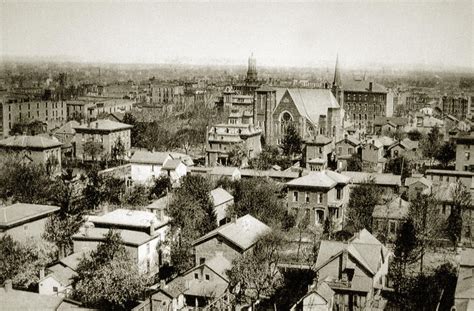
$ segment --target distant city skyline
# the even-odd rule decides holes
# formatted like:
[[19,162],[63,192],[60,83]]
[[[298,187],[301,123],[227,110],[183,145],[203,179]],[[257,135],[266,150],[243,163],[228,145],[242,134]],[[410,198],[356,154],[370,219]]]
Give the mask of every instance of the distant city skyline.
[[473,6],[472,1],[445,1],[408,3],[392,1],[388,2],[374,1],[257,3],[187,2],[169,3],[144,1],[138,3],[116,2],[87,3],[83,2],[58,2],[14,3],[8,1],[0,4],[0,58],[12,56],[50,58],[60,57],[81,62],[132,63],[180,63],[204,65],[218,64],[243,65],[252,51],[259,66],[308,67],[327,66],[334,63],[338,53],[342,67],[355,67],[371,64],[441,66],[474,69]]

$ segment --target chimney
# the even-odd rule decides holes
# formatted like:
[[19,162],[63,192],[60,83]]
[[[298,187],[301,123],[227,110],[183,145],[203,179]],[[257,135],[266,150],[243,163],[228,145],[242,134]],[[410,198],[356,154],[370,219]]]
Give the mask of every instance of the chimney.
[[40,269],[39,274],[39,278],[42,279],[45,277],[45,268],[43,267],[41,268]]
[[235,214],[231,216],[231,221],[232,223],[236,223],[237,217]]
[[10,279],[6,279],[8,280],[5,280],[4,284],[4,288],[6,292],[12,291],[12,280]]
[[96,129],[98,129],[98,125],[99,127],[98,121],[96,121],[95,126]]
[[369,82],[369,91],[371,92],[373,88],[373,82]]
[[160,289],[164,289],[166,286],[166,281],[164,280],[160,280]]
[[149,234],[150,236],[154,236],[155,234],[155,222],[154,218],[150,220]]
[[344,135],[345,140],[346,139],[348,138],[348,134],[346,132]]

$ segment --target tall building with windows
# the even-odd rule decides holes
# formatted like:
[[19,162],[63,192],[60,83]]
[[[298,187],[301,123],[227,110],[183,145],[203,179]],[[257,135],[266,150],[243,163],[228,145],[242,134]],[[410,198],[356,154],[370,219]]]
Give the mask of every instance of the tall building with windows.
[[39,121],[45,124],[45,127],[49,130],[60,126],[66,122],[67,118],[67,106],[65,101],[54,101],[32,100],[24,99],[20,97],[5,97],[0,100],[0,121],[2,138],[9,136],[10,131],[15,123],[25,123],[33,121]]
[[470,147],[474,145],[474,135],[469,135],[467,136],[459,136],[455,138],[456,146],[456,160],[455,167],[457,171],[474,171],[474,147]]

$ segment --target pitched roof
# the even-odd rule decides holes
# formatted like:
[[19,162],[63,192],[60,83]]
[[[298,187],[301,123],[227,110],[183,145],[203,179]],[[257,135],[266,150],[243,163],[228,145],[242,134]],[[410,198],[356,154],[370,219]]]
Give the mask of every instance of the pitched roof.
[[395,198],[387,204],[381,205],[376,205],[372,214],[372,217],[377,218],[400,219],[405,218],[408,214],[409,207],[410,203],[400,198]]
[[218,187],[220,188],[213,189],[210,193],[210,194],[212,197],[214,204],[214,206],[217,206],[227,202],[234,199],[234,198],[230,193],[223,189],[224,188]]
[[433,193],[435,197],[438,201],[445,202],[452,202],[453,198],[453,192],[456,186],[456,182],[444,182],[442,183],[433,185],[433,187],[425,189],[422,193],[427,194]]
[[77,270],[77,266],[84,256],[89,256],[91,250],[87,250],[85,249],[78,252],[76,252],[68,256],[61,259],[60,258],[60,263],[67,267],[68,267],[73,270]]
[[171,158],[170,157],[169,153],[165,152],[155,152],[144,150],[137,150],[133,155],[130,160],[131,163],[150,164],[154,164],[163,165],[167,159]]
[[[124,243],[130,245],[135,246],[139,246],[149,241],[159,237],[157,235],[151,236],[147,233],[142,231],[132,230],[127,230],[119,229],[115,231],[117,231],[120,235]],[[98,228],[94,227],[92,228],[88,228],[77,233],[72,236],[72,240],[91,241],[105,241],[105,235],[109,232],[110,228]]]
[[[344,91],[368,92],[369,92],[369,85],[370,81],[362,80],[347,80],[343,81],[343,87],[342,87]],[[382,85],[374,82],[372,82],[372,92],[383,93],[387,93],[387,89]]]
[[60,208],[56,206],[44,205],[21,203],[17,203],[7,206],[0,206],[0,227],[10,227],[19,224],[23,223],[39,218],[46,217],[51,214],[59,210]]
[[350,182],[350,178],[334,171],[324,170],[325,171],[310,172],[308,175],[297,178],[286,183],[287,186],[302,186],[309,187],[332,188],[339,184],[346,184]]
[[332,139],[323,135],[318,135],[311,140],[306,141],[306,144],[315,145],[326,145],[331,143],[332,141]]
[[239,172],[239,169],[236,167],[214,166],[216,167],[212,167],[212,169],[208,172],[212,175],[217,175],[232,176],[236,171]]
[[336,145],[341,143],[343,142],[347,142],[352,145],[355,146],[357,146],[361,144],[361,143],[357,138],[350,136],[348,136],[342,139],[337,142],[336,141]]
[[241,176],[250,177],[263,177],[276,178],[289,179],[293,179],[299,177],[299,172],[286,170],[285,171],[267,170],[245,169],[241,169]]
[[48,268],[49,273],[45,276],[45,278],[49,277],[53,277],[54,278],[62,284],[60,285],[66,286],[72,284],[72,278],[78,274],[75,271],[68,267],[66,267],[60,264],[56,264]]
[[384,146],[389,146],[393,144],[394,143],[394,139],[390,138],[392,137],[384,136],[378,136],[376,139]]
[[380,125],[382,126],[389,123],[392,123],[392,125],[397,126],[403,126],[407,125],[409,121],[408,118],[400,117],[392,117],[376,116],[374,120],[374,125]]
[[74,120],[70,120],[72,121],[69,121],[60,127],[55,130],[54,131],[55,134],[75,134],[74,126],[75,127],[76,127],[80,125],[80,123]]
[[45,295],[41,295],[37,293],[13,289],[6,290],[5,288],[0,288],[0,294],[1,308],[5,310],[60,310],[64,307],[74,308],[74,310],[86,310],[75,305],[67,302],[64,297]]
[[351,177],[353,183],[357,184],[366,182],[368,180],[373,178],[376,184],[381,185],[397,186],[401,186],[401,176],[387,173],[374,173],[362,172],[348,171],[344,171],[340,173],[346,176]]
[[466,248],[462,250],[460,256],[460,266],[463,266],[474,267],[474,249],[472,248]]
[[422,176],[418,177],[416,177],[412,176],[405,179],[405,186],[408,187],[413,184],[419,182],[427,186],[427,187],[431,187],[432,185],[432,181]]
[[314,124],[319,124],[319,116],[323,115],[327,115],[327,109],[330,108],[340,108],[340,107],[336,99],[332,93],[329,89],[287,89],[287,91],[291,97],[300,115],[305,117]]
[[201,244],[200,243],[216,236],[220,236],[228,240],[243,250],[245,250],[254,245],[259,236],[269,231],[271,229],[267,225],[249,214],[247,214],[214,230],[201,237],[194,241],[193,245]]
[[11,136],[7,138],[0,141],[0,147],[11,148],[20,148],[27,149],[31,148],[40,149],[47,149],[61,146],[63,144],[55,138],[49,138],[39,135],[34,136],[24,135],[17,136]]
[[97,224],[105,224],[117,226],[123,226],[141,228],[149,228],[153,221],[156,228],[159,224],[157,220],[155,214],[147,211],[134,210],[122,209],[117,209],[100,216],[89,216],[87,221]]
[[97,130],[110,131],[119,130],[130,129],[134,126],[127,124],[123,123],[114,121],[107,119],[101,119],[88,123],[90,124],[84,124],[74,127],[75,130]]
[[182,164],[181,160],[177,159],[169,159],[165,161],[162,167],[162,169],[167,170],[174,170],[181,164]]

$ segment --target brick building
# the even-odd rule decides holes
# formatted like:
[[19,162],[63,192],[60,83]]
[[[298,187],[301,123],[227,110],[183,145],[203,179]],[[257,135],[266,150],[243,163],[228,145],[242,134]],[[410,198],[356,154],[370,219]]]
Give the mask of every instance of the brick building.
[[446,95],[441,98],[440,107],[444,115],[445,114],[449,114],[461,120],[465,119],[468,113],[469,113],[469,109],[468,98],[464,96],[448,96]]

